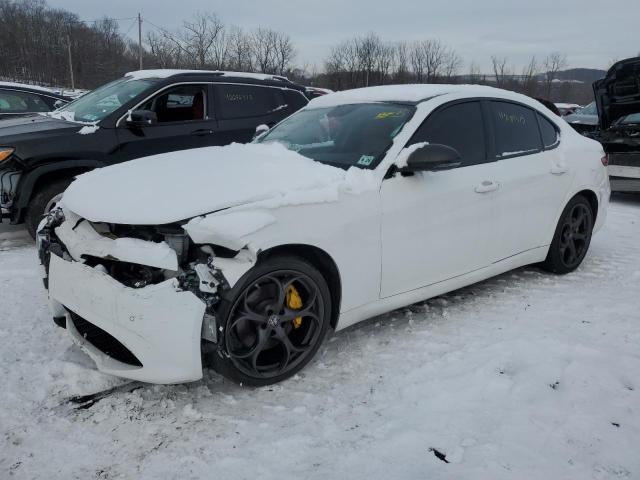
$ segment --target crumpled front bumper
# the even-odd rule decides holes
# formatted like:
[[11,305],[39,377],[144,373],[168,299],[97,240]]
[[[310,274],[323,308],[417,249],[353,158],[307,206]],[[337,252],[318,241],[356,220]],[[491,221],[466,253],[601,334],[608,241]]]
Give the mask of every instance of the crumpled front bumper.
[[[200,347],[202,323],[206,305],[191,292],[180,290],[175,279],[137,289],[125,287],[107,274],[78,262],[66,260],[52,253],[49,264],[49,294],[51,299],[66,308],[67,329],[75,342],[91,356],[100,371],[131,379],[154,383],[177,383],[199,380],[202,376],[201,351]],[[137,358],[142,366],[124,363],[109,356],[80,333],[70,312],[89,322],[117,340]]]

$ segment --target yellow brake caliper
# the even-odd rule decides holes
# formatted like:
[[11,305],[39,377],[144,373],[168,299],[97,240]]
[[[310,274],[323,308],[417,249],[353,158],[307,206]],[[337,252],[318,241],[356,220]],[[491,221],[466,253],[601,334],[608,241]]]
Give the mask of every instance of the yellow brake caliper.
[[[297,290],[293,285],[288,285],[286,292],[286,296],[287,306],[293,310],[297,310],[302,308],[302,300]],[[300,328],[302,321],[302,317],[298,316],[292,321],[294,329]]]

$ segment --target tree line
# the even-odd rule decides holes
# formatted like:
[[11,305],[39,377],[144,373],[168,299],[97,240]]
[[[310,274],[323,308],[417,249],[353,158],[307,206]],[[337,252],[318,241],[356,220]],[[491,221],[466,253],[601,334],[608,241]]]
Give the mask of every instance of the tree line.
[[[385,41],[375,33],[354,37],[338,43],[331,48],[319,72],[307,65],[295,68],[296,48],[289,35],[263,26],[249,32],[237,26],[225,24],[215,13],[201,12],[182,22],[180,28],[170,31],[145,20],[146,33],[142,52],[144,68],[181,68],[244,71],[285,75],[295,81],[337,90],[394,83],[468,83],[493,85],[533,96],[584,103],[591,98],[591,86],[556,81],[558,73],[567,66],[566,56],[558,52],[553,52],[540,59],[532,57],[525,67],[518,71],[506,57],[491,56],[492,72],[483,73],[473,60],[462,74],[464,63],[462,58],[453,48],[436,38],[404,42]],[[0,17],[4,20],[0,32],[0,61],[3,66],[0,78],[47,85],[70,86],[69,54],[72,60],[75,85],[80,88],[93,88],[138,68],[138,45],[127,35],[136,25],[136,18],[124,19],[129,30],[123,33],[117,20],[107,18],[85,23],[74,13],[49,7],[44,0],[0,0]]]

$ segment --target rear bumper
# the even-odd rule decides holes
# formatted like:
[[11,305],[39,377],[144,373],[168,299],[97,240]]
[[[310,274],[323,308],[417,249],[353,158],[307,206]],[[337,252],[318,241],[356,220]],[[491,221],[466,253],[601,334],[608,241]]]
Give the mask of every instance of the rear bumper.
[[[206,305],[192,293],[180,290],[175,279],[137,289],[124,286],[105,273],[77,262],[65,260],[52,253],[49,263],[49,295],[55,307],[63,306],[66,310],[67,329],[72,338],[95,362],[100,371],[117,376],[153,383],[177,383],[199,380],[202,376],[201,349],[201,329]],[[106,333],[113,346],[113,339],[132,354],[138,362],[128,360],[127,355],[114,355],[105,344],[94,339],[86,330],[92,326],[97,327],[94,331]],[[78,317],[89,324],[78,325]]]
[[640,192],[640,153],[618,153],[614,154],[609,154],[609,164],[607,168],[610,179],[611,186],[611,190],[615,192]]

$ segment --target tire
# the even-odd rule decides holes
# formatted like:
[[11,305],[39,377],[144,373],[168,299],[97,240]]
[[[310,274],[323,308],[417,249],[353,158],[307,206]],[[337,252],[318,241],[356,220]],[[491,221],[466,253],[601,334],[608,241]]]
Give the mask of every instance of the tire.
[[58,197],[62,194],[74,179],[68,178],[56,180],[39,189],[32,197],[27,208],[25,219],[26,228],[33,239],[35,239],[38,226],[44,215],[53,208],[59,199]]
[[594,213],[588,200],[583,195],[577,195],[570,200],[560,216],[547,257],[541,266],[547,271],[558,274],[564,274],[574,271],[582,262],[588,250],[592,236],[594,221]]
[[263,386],[277,383],[297,373],[313,358],[329,330],[331,314],[331,298],[327,282],[319,271],[304,259],[292,256],[279,256],[268,258],[251,269],[224,296],[217,310],[217,317],[220,321],[218,349],[207,353],[203,352],[204,360],[223,376],[236,383],[249,386]]

